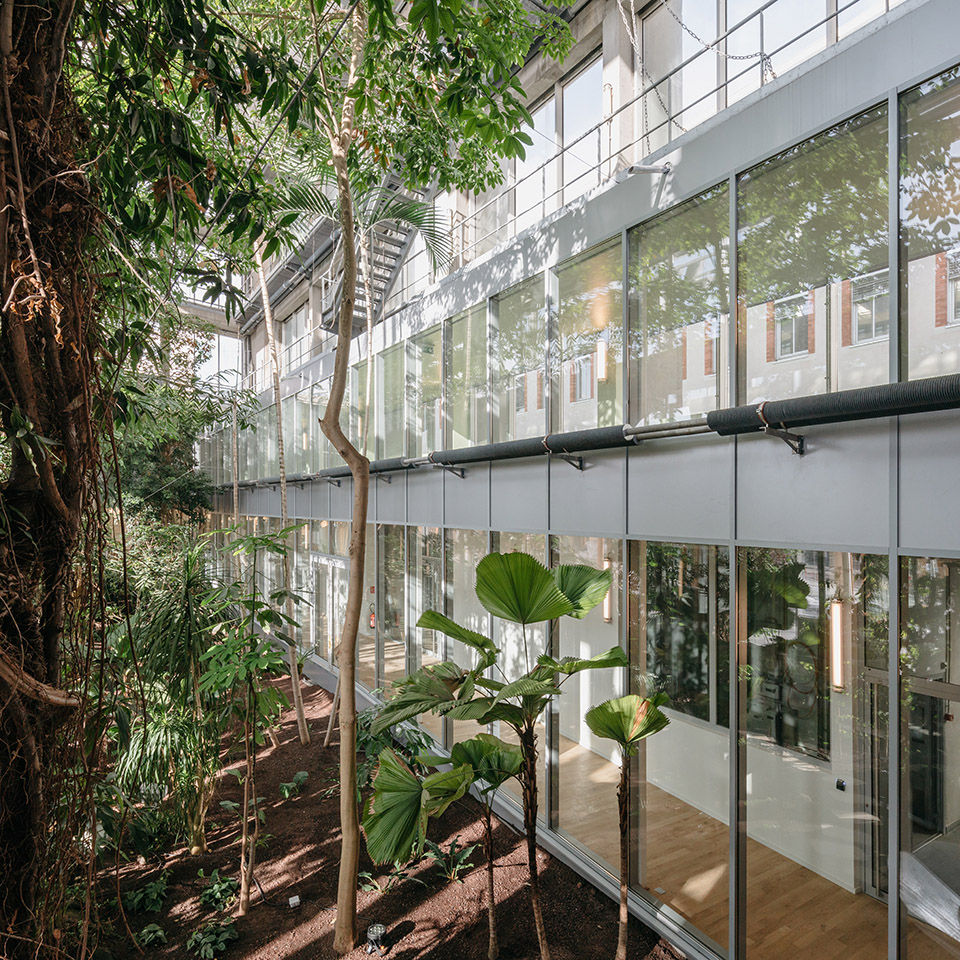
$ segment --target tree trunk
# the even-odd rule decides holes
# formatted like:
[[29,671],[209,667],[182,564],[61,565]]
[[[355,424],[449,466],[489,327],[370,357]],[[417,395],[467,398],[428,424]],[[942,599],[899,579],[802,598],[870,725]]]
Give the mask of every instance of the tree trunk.
[[[271,307],[263,263],[262,251],[258,243],[254,252],[264,312],[264,321],[271,358],[274,403],[276,413],[281,502],[281,526],[285,529],[289,523],[284,437],[281,404],[280,366]],[[305,716],[302,697],[302,686],[295,643],[291,640],[287,642],[292,692],[301,745],[310,744],[309,730]],[[291,539],[289,533],[286,537],[286,549],[283,555],[283,588],[287,593],[285,610],[288,620],[293,620],[292,580],[290,566]],[[292,629],[288,622],[287,629]]]
[[488,960],[498,960],[499,952],[496,922],[496,908],[494,878],[494,860],[492,828],[490,807],[485,804],[484,809],[485,831],[484,844],[487,861],[487,867],[488,925],[489,929],[488,948]]
[[629,841],[630,793],[629,758],[622,752],[620,783],[618,789],[618,798],[620,841],[620,894],[618,942],[615,960],[626,960],[627,954],[628,920]]
[[547,940],[541,905],[537,859],[537,756],[536,735],[532,722],[520,730],[520,740],[523,757],[522,775],[523,809],[530,880],[531,901],[541,960],[550,960],[550,950]]
[[[40,898],[43,871],[60,859],[54,850],[65,829],[81,831],[92,812],[82,804],[66,804],[76,824],[55,824],[49,817],[73,776],[59,776],[76,762],[75,747],[81,742],[79,700],[55,688],[76,676],[74,665],[85,657],[85,649],[75,651],[76,660],[63,664],[61,643],[68,594],[86,603],[72,576],[80,532],[86,521],[94,530],[92,484],[99,471],[99,423],[111,417],[107,399],[95,426],[93,415],[97,344],[101,343],[96,304],[97,245],[91,241],[100,220],[94,191],[75,160],[85,136],[81,117],[60,76],[73,9],[70,0],[41,5],[5,0],[0,5],[0,304],[0,431],[11,462],[0,492],[0,598],[0,772],[0,957],[17,958],[42,953],[54,924],[55,897]],[[68,733],[62,729],[68,720],[77,727]],[[86,636],[78,636],[78,647],[85,648]]]
[[[344,252],[342,293],[334,371],[329,400],[321,422],[322,431],[349,467],[353,481],[353,505],[349,554],[348,594],[339,657],[341,688],[340,730],[340,786],[341,844],[334,940],[334,950],[339,956],[352,951],[357,943],[357,909],[356,902],[360,841],[359,819],[356,798],[356,671],[357,637],[361,613],[369,484],[369,460],[352,445],[342,429],[341,413],[347,379],[352,332],[357,274],[354,215],[347,159],[353,141],[355,102],[352,97],[346,97],[337,130],[328,130],[338,193],[341,232]],[[366,25],[364,5],[361,1],[355,8],[351,20],[351,56],[346,85],[348,89],[355,83],[361,66]]]
[[[255,836],[253,843],[249,827],[251,805],[256,806],[256,797],[254,740],[255,734],[253,727],[256,721],[255,715],[253,681],[248,684],[247,693],[246,714],[244,724],[245,772],[243,796],[240,864],[239,915],[244,917],[249,910],[251,881],[255,860]],[[256,810],[254,810],[254,831],[256,832]]]
[[335,723],[335,719],[339,708],[341,685],[341,675],[338,673],[328,725],[324,739],[323,748],[329,747]]

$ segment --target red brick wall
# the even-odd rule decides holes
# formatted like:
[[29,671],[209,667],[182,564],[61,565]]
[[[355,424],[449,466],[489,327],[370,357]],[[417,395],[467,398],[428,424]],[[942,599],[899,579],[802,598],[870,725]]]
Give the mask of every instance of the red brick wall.
[[850,279],[844,279],[841,284],[841,340],[842,346],[851,346],[853,342],[852,331],[852,287]]
[[935,276],[935,327],[942,327],[948,325],[947,282],[947,260],[946,253],[936,253]]

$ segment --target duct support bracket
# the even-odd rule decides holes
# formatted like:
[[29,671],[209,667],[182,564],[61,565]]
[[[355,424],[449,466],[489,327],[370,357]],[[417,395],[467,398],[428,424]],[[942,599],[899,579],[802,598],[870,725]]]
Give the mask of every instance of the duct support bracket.
[[435,463],[434,466],[444,472],[452,474],[461,479],[465,478],[466,471],[463,467],[459,467],[449,464]]
[[763,429],[764,434],[782,439],[791,449],[793,453],[803,457],[805,453],[806,444],[804,435],[791,433],[789,430],[782,429],[766,425]]
[[552,459],[559,459],[571,465],[577,470],[582,472],[585,468],[583,456],[577,456],[566,453],[558,453],[551,451],[547,454]]
[[392,476],[387,473],[377,473],[373,475],[377,478],[375,479],[385,482],[389,484],[392,483]]
[[805,452],[805,436],[798,434],[793,434],[781,423],[778,427],[771,424],[765,415],[765,409],[767,401],[761,401],[758,406],[756,412],[763,426],[763,434],[780,438],[790,447],[794,454],[803,456]]
[[337,487],[341,487],[341,478],[331,477],[328,476],[323,478],[327,483],[333,485]]

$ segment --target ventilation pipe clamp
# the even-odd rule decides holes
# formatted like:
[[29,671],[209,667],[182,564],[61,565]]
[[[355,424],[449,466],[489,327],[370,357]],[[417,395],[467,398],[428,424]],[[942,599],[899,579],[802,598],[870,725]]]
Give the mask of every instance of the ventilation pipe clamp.
[[801,456],[805,455],[805,436],[798,434],[793,434],[781,423],[779,427],[772,426],[764,415],[764,409],[767,401],[762,401],[757,408],[757,415],[763,425],[763,433],[770,436],[778,437],[790,447],[794,454]]

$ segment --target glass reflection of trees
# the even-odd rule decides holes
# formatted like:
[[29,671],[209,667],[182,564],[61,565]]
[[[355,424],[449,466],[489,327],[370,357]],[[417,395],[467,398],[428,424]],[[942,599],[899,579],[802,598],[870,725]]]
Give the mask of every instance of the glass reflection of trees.
[[[717,379],[720,330],[729,314],[729,205],[727,185],[722,185],[630,231],[630,270],[631,276],[629,345],[631,369],[631,419],[651,423],[687,418],[718,406]],[[688,372],[686,363],[687,335],[695,330],[713,357],[700,373],[709,380],[701,389],[698,410],[691,410],[691,398],[684,393]]]
[[[728,657],[729,630],[728,607],[729,588],[727,551],[719,547],[648,542],[646,546],[646,629],[648,685],[649,693],[662,691],[670,695],[669,706],[680,712],[725,726],[728,721],[729,674]],[[710,700],[711,671],[716,672],[716,709],[712,717]]]

